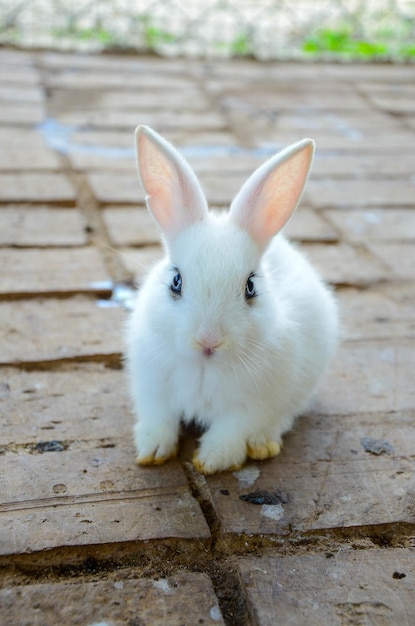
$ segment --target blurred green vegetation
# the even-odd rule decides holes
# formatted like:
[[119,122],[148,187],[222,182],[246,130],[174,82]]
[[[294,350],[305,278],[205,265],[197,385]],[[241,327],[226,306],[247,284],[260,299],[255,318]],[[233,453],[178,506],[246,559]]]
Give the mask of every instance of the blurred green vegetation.
[[350,59],[386,60],[395,58],[401,60],[415,58],[415,44],[405,43],[399,43],[399,38],[394,36],[394,33],[389,32],[388,37],[369,39],[362,38],[355,36],[351,30],[346,28],[338,29],[319,29],[303,42],[302,48],[303,52],[310,56],[318,57],[323,56],[331,56]]
[[[389,0],[378,5],[361,1],[351,6],[344,0],[339,11],[335,0],[320,1],[317,12],[311,11],[296,22],[295,15],[288,12],[285,5],[267,5],[257,13],[258,18],[252,18],[233,0],[208,6],[200,13],[168,12],[169,2],[164,4],[157,0],[142,12],[133,7],[116,8],[110,0],[103,0],[102,7],[86,2],[85,6],[73,7],[69,0],[62,0],[61,11],[49,5],[48,19],[36,21],[36,6],[41,7],[43,0],[23,0],[12,9],[0,0],[0,44],[8,44],[68,49],[138,51],[172,56],[186,54],[205,56],[268,58],[383,61],[415,62],[415,0],[403,4],[401,0]],[[191,7],[198,6],[195,0]]]

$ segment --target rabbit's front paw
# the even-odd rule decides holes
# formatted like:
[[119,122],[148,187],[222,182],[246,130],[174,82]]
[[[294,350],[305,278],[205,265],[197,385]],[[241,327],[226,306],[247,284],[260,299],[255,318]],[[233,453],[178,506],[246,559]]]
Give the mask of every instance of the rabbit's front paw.
[[241,469],[243,463],[234,464],[230,465],[226,465],[226,463],[216,463],[210,459],[202,460],[199,455],[197,450],[193,457],[192,462],[196,470],[205,475],[211,475],[218,472],[223,471],[236,471]]
[[226,437],[218,429],[211,428],[201,438],[200,447],[196,452],[192,460],[193,464],[198,471],[206,475],[212,474],[222,471],[234,471],[239,470],[246,459],[246,447],[245,442],[241,439],[235,439],[235,437]]
[[247,455],[250,459],[257,460],[263,460],[277,456],[281,450],[281,444],[275,441],[271,440],[267,440],[263,442],[248,442],[247,447]]
[[168,453],[164,455],[159,455],[158,450],[146,455],[141,455],[139,451],[135,461],[137,465],[147,466],[150,465],[162,465],[167,461],[177,456],[177,446],[173,450]]
[[167,428],[162,432],[153,431],[146,429],[138,424],[135,430],[135,440],[137,452],[136,463],[139,465],[160,465],[177,455],[178,447],[177,435],[170,433]]

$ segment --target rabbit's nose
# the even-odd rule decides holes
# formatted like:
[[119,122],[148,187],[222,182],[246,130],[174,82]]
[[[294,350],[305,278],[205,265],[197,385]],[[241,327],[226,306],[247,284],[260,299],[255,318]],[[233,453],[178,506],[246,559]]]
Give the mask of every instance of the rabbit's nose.
[[220,348],[224,341],[223,337],[221,333],[213,329],[209,329],[201,332],[194,338],[194,341],[198,350],[202,352],[204,356],[208,358],[214,355],[216,351]]

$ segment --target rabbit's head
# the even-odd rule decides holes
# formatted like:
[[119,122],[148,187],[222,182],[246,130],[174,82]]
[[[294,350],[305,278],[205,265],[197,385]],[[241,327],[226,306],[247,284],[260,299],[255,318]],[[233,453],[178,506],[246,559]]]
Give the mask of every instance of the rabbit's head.
[[271,289],[263,256],[274,236],[281,230],[295,210],[304,189],[313,155],[314,145],[311,140],[304,140],[288,148],[266,162],[245,183],[227,212],[208,211],[206,199],[194,173],[181,155],[164,139],[148,127],[140,126],[136,132],[139,177],[146,194],[147,207],[160,228],[166,251],[166,258],[153,278],[158,284],[146,285],[147,290],[153,290],[153,316],[172,336],[177,352],[185,357],[227,363],[241,361],[248,367],[253,354],[252,345],[258,347],[264,339],[268,322],[278,314],[275,305],[276,294]]

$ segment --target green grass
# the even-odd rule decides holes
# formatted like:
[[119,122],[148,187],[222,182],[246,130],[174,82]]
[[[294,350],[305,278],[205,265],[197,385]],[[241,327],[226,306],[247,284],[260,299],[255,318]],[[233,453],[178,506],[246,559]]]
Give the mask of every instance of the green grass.
[[[374,34],[366,37],[358,35],[350,24],[341,24],[315,30],[302,42],[298,44],[297,54],[316,59],[334,59],[380,61],[415,61],[415,43],[413,43],[413,25],[410,20],[390,22],[381,25]],[[135,17],[132,28],[129,33],[123,34],[103,28],[100,24],[90,28],[81,28],[75,23],[69,23],[67,27],[54,31],[53,36],[58,39],[63,38],[73,42],[86,43],[90,42],[92,46],[101,49],[138,49],[161,53],[167,48],[180,47],[182,42],[180,36],[170,31],[168,24],[166,29],[157,24],[155,18],[150,14],[146,13]],[[212,41],[211,46],[222,54],[232,57],[256,57],[252,25],[239,33],[230,41]]]
[[242,33],[234,39],[230,46],[232,54],[238,56],[243,56],[252,55],[253,51],[253,48],[251,43],[250,38],[247,33]]
[[116,45],[117,43],[117,37],[112,33],[107,30],[100,28],[80,28],[71,26],[67,28],[57,29],[53,31],[53,36],[58,39],[66,38],[80,42],[93,42],[98,44],[104,48]]
[[139,17],[137,21],[140,26],[145,45],[150,51],[157,51],[160,45],[167,44],[173,44],[177,41],[177,37],[172,33],[157,26],[154,22],[153,18],[150,15],[144,14]]
[[399,38],[394,38],[392,41],[390,37],[384,39],[366,40],[353,35],[349,29],[322,29],[317,31],[303,43],[302,51],[308,55],[316,57],[329,55],[340,58],[373,60],[378,59],[387,59],[396,58],[401,60],[415,58],[415,45],[407,43],[398,44]]

